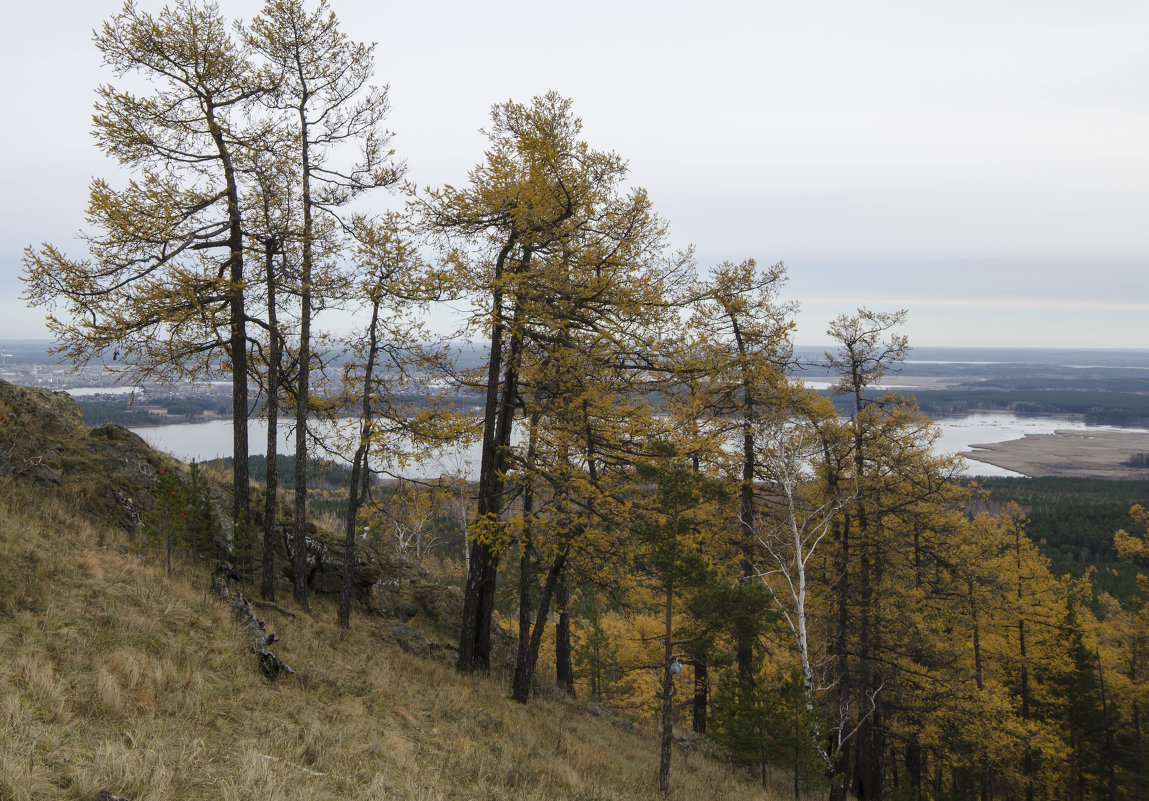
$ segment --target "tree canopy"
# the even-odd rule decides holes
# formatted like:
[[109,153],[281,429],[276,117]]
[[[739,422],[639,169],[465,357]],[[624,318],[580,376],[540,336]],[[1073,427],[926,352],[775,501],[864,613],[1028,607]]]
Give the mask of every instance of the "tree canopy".
[[[152,16],[129,2],[94,35],[114,82],[99,87],[92,129],[98,146],[128,174],[122,186],[93,179],[80,259],[49,243],[24,251],[26,298],[47,309],[59,352],[76,364],[110,358],[134,376],[174,380],[225,373],[231,378],[235,461],[228,555],[262,568],[265,598],[289,578],[297,604],[306,605],[317,558],[307,494],[308,451],[318,446],[346,462],[340,625],[350,626],[357,552],[364,537],[381,536],[414,559],[429,557],[424,529],[453,530],[453,556],[442,569],[465,584],[456,666],[465,673],[514,664],[511,697],[530,704],[541,664],[553,661],[558,686],[661,721],[658,789],[669,793],[675,727],[689,711],[694,732],[710,732],[737,764],[785,764],[795,787],[818,785],[836,799],[1142,798],[1147,792],[1145,592],[1123,604],[1080,580],[1056,576],[1027,534],[1022,508],[975,514],[978,491],[957,482],[958,461],[933,453],[936,430],[910,400],[874,387],[906,357],[905,313],[859,309],[830,321],[824,365],[835,372],[844,415],[792,378],[795,302],[785,296],[787,268],[746,259],[700,269],[691,251],[670,252],[667,226],[621,156],[588,143],[572,100],[554,92],[492,106],[485,154],[459,184],[407,189],[403,211],[371,211],[371,190],[398,187],[406,166],[390,148],[388,87],[373,87],[374,47],[349,38],[326,1],[270,0],[248,26],[231,27],[215,4],[178,0]],[[248,385],[261,395],[271,425],[267,465],[274,464],[278,412],[294,416],[296,451],[290,564],[274,566],[278,480],[269,468],[262,557],[250,547]],[[385,494],[372,479],[385,468],[469,441],[481,443],[477,477],[411,478],[396,470]],[[1139,504],[1113,544],[1122,557],[1144,566],[1149,513]],[[430,304],[449,301],[465,314],[451,340],[436,343],[425,325]],[[340,340],[323,336],[321,312],[336,305],[359,314],[355,331]],[[478,368],[461,369],[450,358],[464,341],[484,353]],[[354,418],[342,435],[323,434],[322,419]],[[148,521],[158,532],[171,516],[160,508]]]

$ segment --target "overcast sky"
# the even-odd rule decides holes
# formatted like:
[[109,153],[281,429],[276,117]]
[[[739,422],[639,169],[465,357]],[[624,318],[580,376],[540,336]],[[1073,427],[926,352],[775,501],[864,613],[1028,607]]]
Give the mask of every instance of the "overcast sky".
[[[798,342],[820,344],[829,318],[856,308],[908,309],[911,344],[1149,348],[1149,4],[1145,0],[833,1],[680,2],[583,1],[576,3],[329,0],[350,37],[377,42],[377,79],[391,85],[393,142],[418,184],[462,183],[485,149],[481,128],[493,103],[555,90],[573,99],[590,144],[628,158],[633,182],[647,187],[678,248],[693,243],[703,264],[748,258],[789,267],[788,295],[802,304]],[[0,34],[4,119],[0,131],[0,339],[46,336],[39,313],[18,300],[21,250],[47,240],[83,256],[77,241],[91,176],[115,177],[118,170],[93,147],[89,126],[95,86],[110,79],[91,42],[92,30],[121,7],[115,0],[43,0],[7,8]],[[226,17],[250,19],[259,9],[259,0],[220,0]],[[163,3],[140,0],[138,7],[157,12]]]

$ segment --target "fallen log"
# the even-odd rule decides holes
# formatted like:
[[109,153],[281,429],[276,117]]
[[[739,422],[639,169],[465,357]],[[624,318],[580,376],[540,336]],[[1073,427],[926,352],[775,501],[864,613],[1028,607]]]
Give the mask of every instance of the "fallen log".
[[266,601],[258,600],[253,602],[253,605],[257,608],[265,608],[274,610],[286,616],[294,618],[296,614],[290,610],[286,609],[271,601]]
[[226,601],[232,608],[248,636],[250,650],[259,657],[260,669],[269,680],[276,680],[282,673],[295,674],[293,670],[271,651],[269,646],[277,640],[274,634],[269,634],[266,630],[264,622],[256,617],[251,603],[238,588],[232,586],[233,567],[225,561],[219,561],[213,573],[213,585],[218,595]]

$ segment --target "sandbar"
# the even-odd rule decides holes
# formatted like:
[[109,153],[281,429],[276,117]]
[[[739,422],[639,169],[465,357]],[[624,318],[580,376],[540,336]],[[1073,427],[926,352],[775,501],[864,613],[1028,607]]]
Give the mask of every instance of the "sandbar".
[[1031,477],[1057,476],[1062,477],[1149,480],[1149,469],[1131,464],[1134,457],[1149,454],[1149,432],[1116,430],[1057,430],[1052,434],[1037,434],[1003,442],[971,445],[972,451],[962,454],[965,458],[990,464]]

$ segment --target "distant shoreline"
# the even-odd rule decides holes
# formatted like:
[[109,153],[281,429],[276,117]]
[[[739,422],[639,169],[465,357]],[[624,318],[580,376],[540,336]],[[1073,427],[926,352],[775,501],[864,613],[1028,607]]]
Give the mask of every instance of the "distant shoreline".
[[972,452],[962,454],[966,458],[1016,472],[1029,477],[1096,478],[1141,481],[1149,480],[1149,469],[1135,465],[1135,459],[1149,455],[1149,432],[1094,430],[1058,430],[1051,434],[1028,434],[1021,438],[995,443],[974,444]]

